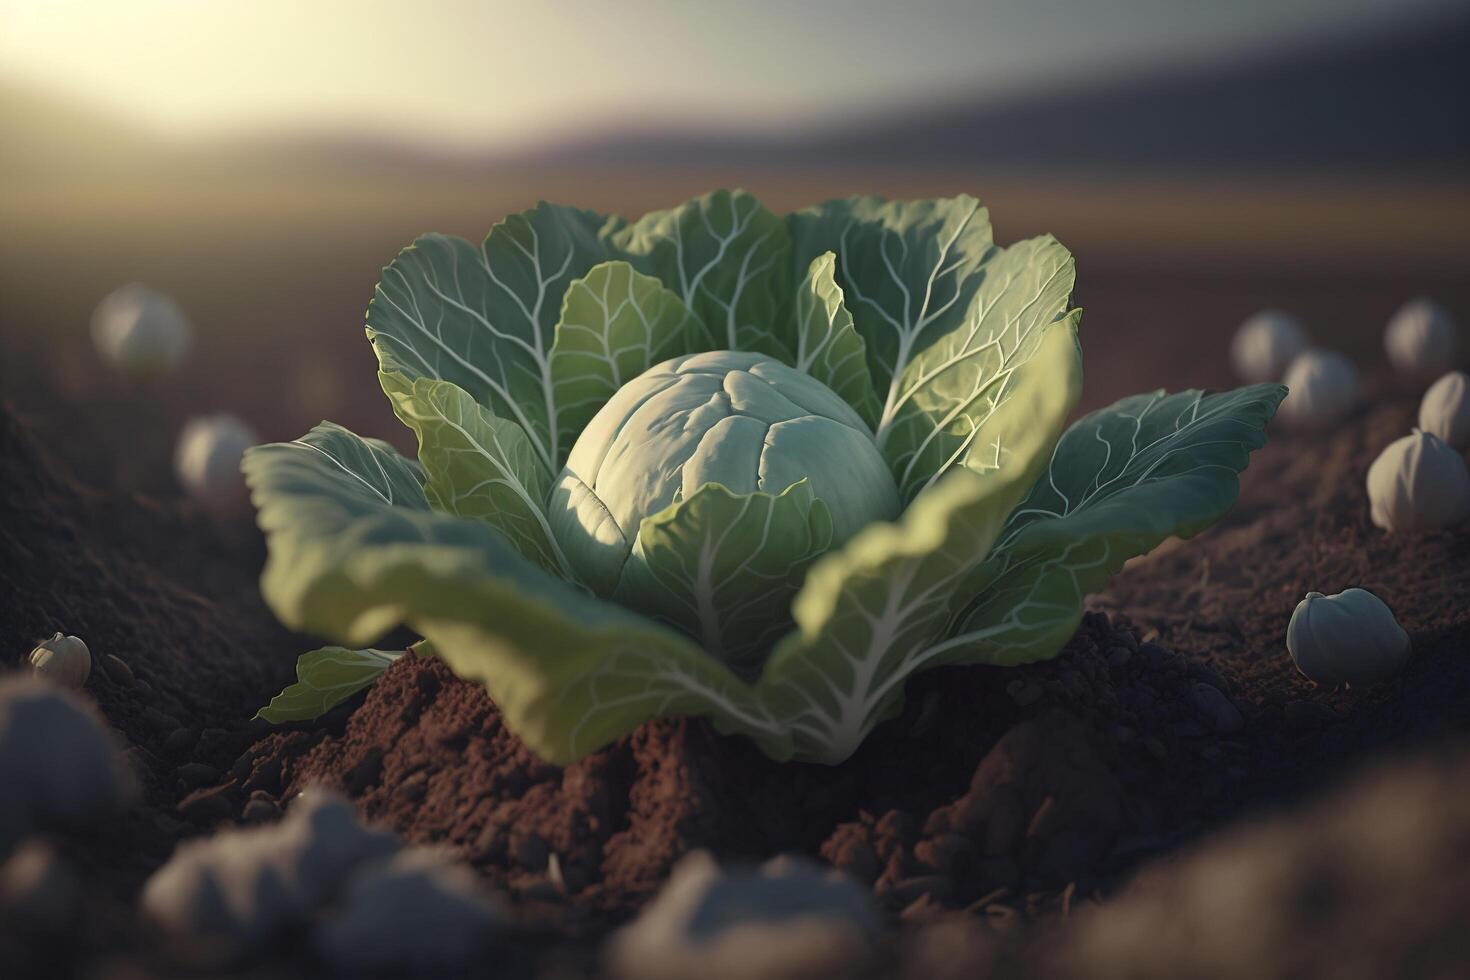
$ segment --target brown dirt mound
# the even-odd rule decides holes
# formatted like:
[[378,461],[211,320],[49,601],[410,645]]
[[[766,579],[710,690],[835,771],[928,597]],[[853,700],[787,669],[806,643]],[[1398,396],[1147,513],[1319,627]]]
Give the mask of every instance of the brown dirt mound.
[[[405,658],[389,670],[338,734],[310,728],[274,734],[239,758],[231,786],[294,790],[313,780],[337,784],[410,839],[449,842],[526,901],[562,908],[566,923],[596,928],[634,912],[684,851],[703,846],[724,857],[760,858],[788,849],[821,856],[870,882],[892,909],[983,906],[999,917],[1034,909],[1051,897],[1104,889],[1150,854],[1169,848],[1240,811],[1304,791],[1369,751],[1464,728],[1470,691],[1467,540],[1462,532],[1417,538],[1385,536],[1368,526],[1361,478],[1375,452],[1410,425],[1412,404],[1395,399],[1313,445],[1281,437],[1253,462],[1238,511],[1215,533],[1132,567],[1097,604],[1135,614],[1093,612],[1055,661],[1018,669],[971,668],[936,671],[911,682],[904,716],[878,728],[851,761],[836,767],[771,763],[742,739],[716,737],[701,721],[659,721],[566,770],[539,762],[507,731],[482,688],[456,679],[439,661]],[[1320,691],[1294,671],[1281,643],[1294,603],[1308,590],[1336,591],[1350,585],[1370,587],[1389,602],[1413,637],[1417,656],[1400,680],[1365,691]]]

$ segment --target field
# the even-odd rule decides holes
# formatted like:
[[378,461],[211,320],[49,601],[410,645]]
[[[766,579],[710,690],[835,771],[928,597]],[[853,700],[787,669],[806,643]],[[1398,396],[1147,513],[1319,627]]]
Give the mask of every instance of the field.
[[[58,835],[57,846],[90,883],[74,938],[41,945],[0,920],[0,958],[22,975],[120,977],[203,969],[136,922],[136,891],[178,843],[224,825],[271,818],[297,790],[324,781],[410,841],[446,844],[513,899],[515,924],[500,960],[512,976],[592,976],[600,941],[652,897],[681,853],[707,847],[722,858],[760,860],[788,850],[830,863],[871,886],[888,919],[867,970],[874,976],[1344,976],[1453,976],[1470,954],[1460,925],[1470,913],[1470,830],[1463,787],[1470,774],[1470,541],[1465,530],[1389,538],[1368,524],[1363,475],[1379,449],[1412,425],[1418,388],[1388,376],[1379,344],[1384,321],[1402,301],[1428,294],[1470,320],[1470,192],[1457,184],[1322,180],[1174,182],[959,178],[952,174],[589,174],[549,171],[426,187],[406,179],[237,186],[61,186],[0,193],[0,505],[0,666],[18,666],[35,638],[61,629],[127,661],[139,683],[124,686],[95,671],[87,687],[143,782],[142,803],[102,831]],[[174,436],[187,415],[222,409],[244,416],[268,439],[291,439],[323,417],[412,448],[377,388],[361,318],[381,266],[417,233],[434,229],[477,238],[502,214],[542,198],[633,214],[738,181],[778,211],[861,190],[916,197],[969,189],[987,200],[1001,243],[1052,231],[1078,255],[1086,411],[1142,390],[1233,385],[1225,347],[1242,318],[1269,305],[1299,314],[1318,342],[1350,354],[1367,376],[1365,404],[1340,429],[1312,438],[1277,430],[1246,471],[1239,505],[1215,530],[1137,561],[1089,603],[1090,614],[1059,659],[1030,667],[947,669],[912,682],[904,716],[880,727],[856,757],[839,767],[778,765],[698,722],[659,721],[565,771],[538,762],[502,724],[486,694],[435,660],[402,659],[374,688],[316,723],[273,730],[249,717],[291,678],[295,656],[317,644],[276,625],[255,589],[264,547],[248,517],[218,525],[180,496],[169,466]],[[1321,690],[1296,672],[1283,647],[1286,620],[1302,594],[1359,585],[1386,599],[1412,637],[1416,656],[1400,679],[1365,690]],[[110,377],[92,351],[86,322],[99,296],[134,278],[174,294],[200,328],[189,370],[142,389]],[[290,942],[230,967],[250,976],[316,976],[320,964]]]

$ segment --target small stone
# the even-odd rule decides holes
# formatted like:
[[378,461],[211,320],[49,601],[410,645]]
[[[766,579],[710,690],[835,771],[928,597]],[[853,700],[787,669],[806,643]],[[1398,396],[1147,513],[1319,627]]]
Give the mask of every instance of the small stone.
[[269,800],[256,797],[249,800],[246,804],[241,814],[242,821],[253,823],[264,823],[278,818],[281,812],[278,806]]
[[194,787],[206,785],[218,781],[220,774],[217,769],[202,763],[192,762],[179,766],[175,771],[175,775],[187,785]]
[[1208,683],[1198,682],[1191,687],[1191,699],[1196,710],[1210,729],[1219,734],[1232,734],[1244,727],[1244,720],[1238,708],[1219,689]]
[[146,699],[152,696],[153,690],[150,684],[141,679],[137,679],[132,689],[142,698]]
[[100,664],[103,672],[111,682],[121,687],[128,688],[135,687],[136,679],[131,668],[125,661],[113,654],[105,654],[100,659]]
[[1042,686],[1032,681],[1023,679],[1017,679],[1010,682],[1007,686],[1007,693],[1016,704],[1021,707],[1027,707],[1036,703],[1044,696],[1044,690]]
[[199,733],[198,742],[201,753],[213,756],[220,756],[239,752],[238,741],[229,731],[219,728],[205,728]]
[[1140,645],[1139,653],[1147,658],[1150,668],[1157,670],[1165,670],[1176,662],[1176,655],[1171,651],[1153,642],[1146,642]]
[[197,745],[199,736],[195,730],[188,728],[179,728],[169,734],[164,743],[164,749],[170,754],[176,756],[186,755]]
[[1143,739],[1141,743],[1147,752],[1157,760],[1161,761],[1167,758],[1168,752],[1162,741],[1155,737],[1150,736]]
[[1107,661],[1110,667],[1115,668],[1122,668],[1126,666],[1132,658],[1134,652],[1125,646],[1114,646],[1107,651]]

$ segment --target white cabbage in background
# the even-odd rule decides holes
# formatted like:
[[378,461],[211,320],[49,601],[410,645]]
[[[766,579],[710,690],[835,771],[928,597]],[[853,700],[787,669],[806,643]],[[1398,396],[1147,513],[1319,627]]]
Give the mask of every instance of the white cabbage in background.
[[151,288],[136,283],[124,286],[105,297],[98,305],[92,317],[91,327],[94,344],[103,360],[129,377],[143,379],[168,373],[185,357],[192,345],[193,329],[185,314],[171,298]]
[[1418,377],[1431,377],[1453,367],[1457,345],[1457,326],[1449,312],[1429,299],[1420,298],[1407,303],[1396,312],[1387,325],[1384,338],[1385,350],[1390,361],[1399,372]]
[[175,451],[175,472],[180,485],[190,496],[212,510],[224,513],[242,508],[249,498],[240,466],[244,451],[259,442],[259,436],[251,427],[232,415],[221,413],[189,420],[181,432]]
[[1308,339],[1305,331],[1297,319],[1283,311],[1271,309],[1262,311],[1249,318],[1239,327],[1232,340],[1230,354],[1233,367],[1239,376],[1249,382],[1279,381],[1291,362],[1307,347]]

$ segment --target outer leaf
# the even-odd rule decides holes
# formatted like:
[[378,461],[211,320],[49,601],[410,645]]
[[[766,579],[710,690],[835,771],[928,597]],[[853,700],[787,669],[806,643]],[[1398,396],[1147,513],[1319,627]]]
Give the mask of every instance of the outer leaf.
[[796,294],[796,353],[794,366],[822,382],[846,400],[872,429],[878,424],[879,406],[866,360],[866,345],[854,327],[852,316],[844,303],[843,294],[834,277],[836,258],[830,251],[814,258]]
[[[789,740],[744,682],[677,632],[572,587],[524,559],[501,534],[483,523],[432,513],[422,493],[388,496],[382,488],[414,481],[411,464],[341,428],[324,424],[298,442],[254,447],[243,463],[270,547],[261,590],[278,617],[290,628],[324,634],[351,646],[366,646],[399,623],[411,626],[459,675],[483,681],[511,727],[541,756],[558,764],[573,761],[651,718],[666,715],[707,715],[721,731],[754,734],[776,758],[790,756]],[[361,470],[341,464],[345,459],[361,461]]]
[[814,565],[793,606],[799,630],[777,646],[758,684],[763,698],[793,734],[798,756],[833,763],[848,757],[874,725],[900,709],[904,682],[911,673],[931,664],[930,647],[943,637],[953,615],[955,590],[976,575],[1008,515],[1042,469],[1080,390],[1080,360],[1071,321],[1058,321],[1046,327],[1035,355],[1016,368],[1016,393],[999,406],[989,425],[1007,451],[998,457],[998,466],[983,475],[960,467],[915,499],[897,525],[875,525]]
[[543,203],[534,209],[510,216],[495,226],[479,247],[457,237],[433,234],[420,237],[385,268],[367,313],[367,329],[383,373],[446,380],[457,385],[497,416],[514,420],[527,434],[541,463],[549,473],[558,469],[569,447],[562,444],[549,356],[562,297],[570,282],[607,256],[607,245],[600,237],[616,224],[591,212]]
[[584,278],[574,281],[566,292],[551,354],[551,373],[554,399],[557,405],[561,445],[571,446],[586,424],[622,385],[654,365],[675,356],[714,349],[709,333],[678,297],[656,278],[639,273],[625,261],[611,261],[594,266]]
[[318,717],[359,691],[371,685],[389,665],[404,654],[374,649],[352,650],[335,645],[304,653],[298,660],[296,668],[297,682],[286,688],[257,713],[257,717],[275,724],[310,720]]
[[940,663],[1028,663],[1054,655],[1072,634],[1081,618],[1083,597],[1103,587],[1129,558],[1146,553],[1169,536],[1190,537],[1214,523],[1232,506],[1238,494],[1237,473],[1247,465],[1250,452],[1265,444],[1264,430],[1286,391],[1281,385],[1263,384],[1212,395],[1193,390],[1168,396],[1160,392],[1130,397],[1077,421],[1059,441],[1047,471],[1008,521],[999,546],[966,593],[979,596],[960,612],[954,635],[929,653]]
[[[884,404],[883,417],[888,419],[899,396],[899,381],[911,358],[960,324],[979,285],[978,272],[991,255],[994,245],[987,211],[970,196],[911,202],[886,202],[879,197],[867,196],[827,202],[789,215],[796,263],[801,267],[826,250],[838,256],[837,282],[841,285],[857,329],[866,341],[868,363]],[[880,444],[887,428],[880,423]]]
[[469,394],[450,382],[419,378],[410,383],[401,375],[381,374],[380,379],[398,417],[418,434],[419,458],[425,476],[424,495],[434,510],[484,522],[505,534],[521,554],[546,569],[567,579],[575,578],[547,522],[546,505],[550,482],[524,431],[513,422],[496,417],[473,401]]
[[1018,368],[1037,351],[1044,329],[1065,313],[1075,279],[1073,257],[1053,238],[1047,236],[1012,245],[985,264],[980,285],[961,324],[911,360],[901,379],[900,394],[879,426],[887,425],[882,443],[904,500],[908,500],[954,465],[965,465],[982,473],[994,468],[998,454],[1008,451],[990,432],[990,421],[1015,391]]
[[775,326],[783,323],[792,286],[790,237],[785,224],[746,192],[720,190],[666,211],[649,213],[635,223],[610,235],[610,242],[642,272],[656,276],[679,295],[710,331],[708,349],[760,351],[790,362],[793,345],[776,334]]
[[810,564],[830,546],[834,529],[828,507],[814,495],[806,479],[775,495],[765,493],[737,494],[713,482],[642,522],[635,547],[614,597],[624,605],[651,613],[672,597],[682,611],[671,623],[696,637],[706,651],[717,654],[743,675],[753,674],[777,637],[791,626],[785,613]]

